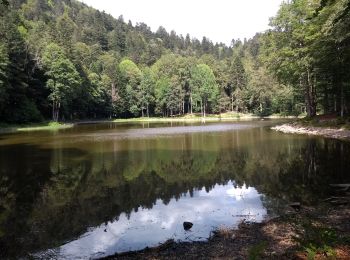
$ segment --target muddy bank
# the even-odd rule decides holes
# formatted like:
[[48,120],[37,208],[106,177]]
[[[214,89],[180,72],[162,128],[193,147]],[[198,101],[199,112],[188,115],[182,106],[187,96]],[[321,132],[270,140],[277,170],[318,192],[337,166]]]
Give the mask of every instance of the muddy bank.
[[350,213],[349,200],[341,205],[337,204],[331,204],[331,200],[327,200],[327,205],[316,207],[308,207],[301,205],[301,208],[296,211],[292,208],[287,209],[285,215],[259,223],[248,223],[242,222],[236,230],[221,227],[214,233],[208,241],[202,242],[184,242],[180,243],[170,240],[154,248],[147,248],[140,251],[123,253],[108,257],[103,259],[222,259],[308,259],[308,257],[313,256],[311,259],[350,259]]
[[273,130],[285,133],[300,134],[313,135],[318,136],[322,136],[330,138],[341,139],[346,140],[350,140],[350,130],[345,129],[341,128],[319,127],[311,126],[304,126],[296,122],[295,123],[291,123],[279,125],[271,128]]

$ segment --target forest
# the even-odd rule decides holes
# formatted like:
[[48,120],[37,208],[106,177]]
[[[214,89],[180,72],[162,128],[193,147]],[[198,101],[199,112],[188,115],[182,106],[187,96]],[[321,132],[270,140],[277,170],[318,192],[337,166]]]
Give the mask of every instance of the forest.
[[178,116],[191,113],[216,114],[227,112],[250,113],[261,116],[274,114],[287,115],[305,114],[310,117],[320,114],[334,114],[344,118],[350,111],[350,0],[289,0],[282,3],[276,16],[270,19],[270,29],[263,33],[258,33],[251,39],[233,39],[230,46],[220,43],[214,43],[206,36],[200,40],[187,35],[179,35],[174,31],[169,32],[162,26],[154,33],[147,24],[126,22],[121,15],[118,19],[75,0],[1,0],[0,5],[0,123],[28,123],[49,120],[58,121],[105,118],[124,118],[154,116]]

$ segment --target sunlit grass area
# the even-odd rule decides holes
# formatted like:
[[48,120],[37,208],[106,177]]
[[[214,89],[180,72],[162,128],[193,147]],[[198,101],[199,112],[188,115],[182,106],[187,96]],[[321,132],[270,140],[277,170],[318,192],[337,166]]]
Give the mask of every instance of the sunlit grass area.
[[[225,112],[227,113],[215,114],[207,114],[204,118],[200,113],[187,114],[182,116],[166,117],[141,117],[137,118],[119,119],[114,119],[113,122],[190,122],[213,121],[225,121],[246,120],[262,118],[262,117],[252,114],[239,113],[233,112]],[[263,118],[294,118],[294,116],[290,117],[286,116],[283,116],[279,114],[274,114]]]
[[0,125],[0,132],[15,132],[34,131],[38,131],[49,130],[54,131],[56,130],[70,128],[74,126],[75,125],[70,123],[50,122],[46,122],[42,123],[32,124],[25,125],[27,124],[19,125],[12,125],[4,124]]

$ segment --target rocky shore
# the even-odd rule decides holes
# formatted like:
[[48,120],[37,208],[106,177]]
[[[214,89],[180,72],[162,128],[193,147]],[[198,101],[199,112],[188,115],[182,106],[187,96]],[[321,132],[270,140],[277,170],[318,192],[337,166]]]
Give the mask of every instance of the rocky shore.
[[330,138],[341,139],[346,140],[350,140],[350,130],[345,129],[341,128],[321,127],[309,126],[305,126],[296,122],[294,123],[289,123],[276,126],[271,128],[273,130],[285,133],[300,134],[313,135],[318,136],[322,136]]

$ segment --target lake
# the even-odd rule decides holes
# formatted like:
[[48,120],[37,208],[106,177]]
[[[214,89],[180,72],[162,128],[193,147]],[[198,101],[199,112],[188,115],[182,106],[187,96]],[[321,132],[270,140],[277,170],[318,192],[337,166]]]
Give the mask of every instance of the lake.
[[[202,123],[111,123],[81,124],[69,129],[50,131],[24,132],[0,135],[0,258],[23,257],[66,259],[78,259],[95,258],[156,245],[169,239],[180,241],[206,240],[216,227],[236,227],[241,220],[259,222],[280,212],[288,203],[297,201],[307,205],[316,204],[330,194],[329,183],[348,183],[350,179],[350,143],[342,141],[299,135],[287,135],[269,129],[279,121],[250,121]],[[183,229],[183,221],[191,221],[194,225],[188,232]]]

